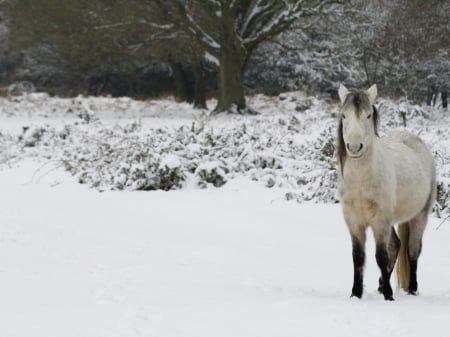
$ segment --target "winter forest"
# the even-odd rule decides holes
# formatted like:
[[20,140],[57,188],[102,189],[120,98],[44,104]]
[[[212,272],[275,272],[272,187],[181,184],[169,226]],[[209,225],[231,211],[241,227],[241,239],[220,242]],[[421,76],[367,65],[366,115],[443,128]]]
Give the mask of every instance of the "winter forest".
[[[0,249],[0,337],[118,337],[409,336],[447,336],[450,301],[450,157],[448,93],[450,84],[450,0],[437,0],[0,0]],[[398,286],[396,272],[392,272],[393,301],[386,301],[377,289],[382,288],[378,237],[369,225],[363,262],[364,284],[361,300],[353,295],[352,282],[356,282],[355,245],[344,218],[339,186],[339,126],[344,115],[338,93],[340,85],[365,90],[376,83],[377,93],[374,105],[379,120],[374,125],[381,139],[394,131],[407,131],[419,136],[430,150],[436,167],[436,201],[432,203],[417,269],[418,292],[411,295]]]

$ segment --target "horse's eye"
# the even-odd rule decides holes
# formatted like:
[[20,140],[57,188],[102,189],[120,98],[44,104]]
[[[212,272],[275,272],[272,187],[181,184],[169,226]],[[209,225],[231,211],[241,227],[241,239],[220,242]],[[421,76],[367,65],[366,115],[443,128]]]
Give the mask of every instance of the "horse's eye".
[[343,114],[342,117],[344,119],[347,117]]
[[370,114],[366,117],[369,119],[373,116]]

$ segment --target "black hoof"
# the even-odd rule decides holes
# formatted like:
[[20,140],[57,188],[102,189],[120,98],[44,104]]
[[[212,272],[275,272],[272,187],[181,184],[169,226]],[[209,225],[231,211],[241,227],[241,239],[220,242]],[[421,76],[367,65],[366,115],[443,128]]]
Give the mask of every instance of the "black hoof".
[[408,293],[408,295],[417,296],[418,294],[417,290],[409,290]]
[[382,294],[383,294],[385,300],[390,301],[394,301],[393,295],[393,291],[389,283],[388,282],[385,286],[384,283],[385,282],[380,282],[380,286],[378,289],[378,291]]
[[360,299],[362,298],[363,292],[363,287],[355,286],[357,287],[353,287],[352,290],[351,297],[356,297]]
[[350,297],[352,298],[353,297],[357,297],[359,299],[363,298],[362,297],[362,293],[360,294],[358,294],[352,293]]

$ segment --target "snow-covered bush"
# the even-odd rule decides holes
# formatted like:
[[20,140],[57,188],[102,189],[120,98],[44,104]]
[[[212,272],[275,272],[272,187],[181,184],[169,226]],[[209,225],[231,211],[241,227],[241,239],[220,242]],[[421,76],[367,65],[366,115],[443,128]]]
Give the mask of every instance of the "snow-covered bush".
[[[109,124],[94,114],[90,123],[82,123],[76,118],[62,126],[28,126],[19,137],[0,133],[0,165],[5,164],[11,165],[21,159],[29,156],[60,162],[79,182],[100,190],[169,190],[196,186],[202,188],[219,187],[236,178],[247,178],[269,188],[281,188],[289,200],[321,202],[337,202],[336,189],[338,171],[335,153],[337,118],[337,105],[329,104],[300,93],[285,93],[277,97],[256,96],[248,99],[261,113],[256,116],[237,116],[223,115],[207,117],[201,116],[180,126],[149,127],[139,121],[118,125]],[[447,123],[442,114],[430,108],[413,105],[406,101],[398,102],[380,99],[380,133],[394,129],[403,128],[406,120],[406,129],[420,135],[432,149],[438,166],[438,205],[435,210],[443,214],[450,213],[450,149],[447,138]],[[76,101],[76,106],[85,106],[92,111],[99,108],[88,108],[92,105]]]
[[169,154],[163,157],[159,165],[158,171],[159,175],[159,188],[167,191],[172,189],[181,188],[182,184],[186,177],[180,160],[177,156]]
[[47,130],[43,127],[31,127],[33,128],[28,127],[24,127],[23,130],[23,135],[19,136],[23,139],[24,145],[24,146],[29,147],[33,147],[37,145],[42,139],[42,137],[46,131]]
[[21,95],[26,94],[32,93],[36,91],[34,84],[28,81],[21,81],[10,84],[8,87],[8,95],[13,96]]
[[226,183],[226,174],[224,170],[220,167],[220,163],[216,161],[210,161],[212,162],[201,163],[197,168],[195,172],[196,176],[199,178],[198,183],[199,186],[205,188],[210,184],[216,187],[220,187]]

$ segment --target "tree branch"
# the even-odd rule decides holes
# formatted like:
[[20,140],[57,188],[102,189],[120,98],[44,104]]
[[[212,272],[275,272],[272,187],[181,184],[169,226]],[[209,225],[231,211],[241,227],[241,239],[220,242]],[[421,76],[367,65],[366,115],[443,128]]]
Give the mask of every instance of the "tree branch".
[[[318,15],[323,8],[330,6],[333,4],[342,4],[348,1],[344,0],[307,1],[305,0],[291,2],[284,0],[282,5],[276,6],[272,3],[272,10],[258,12],[257,15],[253,15],[253,19],[254,23],[251,26],[244,28],[248,31],[244,32],[246,36],[243,40],[245,46],[251,48],[263,41],[285,30],[297,20],[303,17],[309,17]],[[256,0],[258,4],[262,0]]]

